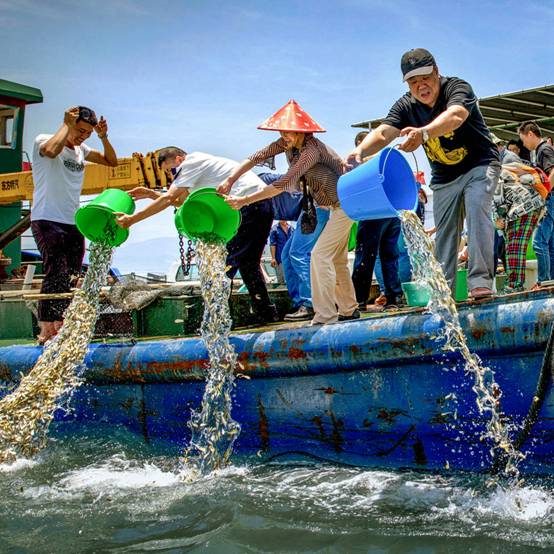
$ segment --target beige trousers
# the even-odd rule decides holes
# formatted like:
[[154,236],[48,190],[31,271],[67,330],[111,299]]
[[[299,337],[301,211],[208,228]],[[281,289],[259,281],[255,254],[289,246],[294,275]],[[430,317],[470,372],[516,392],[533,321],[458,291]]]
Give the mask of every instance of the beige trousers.
[[358,306],[348,264],[348,244],[351,227],[353,223],[341,208],[331,208],[331,215],[311,254],[310,270],[313,306],[315,314],[311,324],[328,323],[335,323],[338,319],[338,314],[347,316],[351,315]]

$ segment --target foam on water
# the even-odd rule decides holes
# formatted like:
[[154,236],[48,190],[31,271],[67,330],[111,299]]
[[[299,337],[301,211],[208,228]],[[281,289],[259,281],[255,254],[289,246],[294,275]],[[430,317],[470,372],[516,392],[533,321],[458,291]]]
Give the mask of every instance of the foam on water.
[[250,493],[258,497],[270,499],[273,506],[286,502],[293,511],[304,506],[319,507],[330,513],[339,514],[341,518],[357,518],[389,513],[403,514],[400,518],[409,520],[415,516],[429,523],[442,521],[452,523],[456,521],[472,525],[479,525],[480,520],[486,519],[503,525],[507,522],[554,524],[554,491],[536,486],[488,489],[486,477],[473,478],[462,477],[422,476],[390,472],[359,470],[294,468],[275,471],[258,476],[250,474],[248,483],[243,483]]
[[483,498],[476,498],[475,505],[470,508],[476,510],[478,514],[487,515],[493,515],[499,518],[514,521],[527,522],[529,523],[550,520],[554,524],[554,492],[528,486],[524,486],[519,488],[509,489],[498,487],[489,495]]
[[39,462],[36,460],[24,458],[16,458],[13,462],[0,464],[0,473],[13,473],[36,466]]
[[120,456],[116,456],[101,464],[89,466],[83,469],[72,471],[59,481],[60,486],[69,490],[87,490],[104,488],[113,490],[122,489],[158,488],[172,486],[178,482],[178,476],[173,472],[164,470],[151,463],[134,463]]
[[163,469],[152,463],[130,460],[122,455],[114,455],[106,460],[81,468],[64,473],[52,485],[42,485],[25,489],[23,495],[27,498],[35,499],[46,498],[51,500],[76,498],[91,494],[97,498],[107,495],[126,495],[133,491],[141,491],[172,487],[181,482],[181,478],[176,472]]

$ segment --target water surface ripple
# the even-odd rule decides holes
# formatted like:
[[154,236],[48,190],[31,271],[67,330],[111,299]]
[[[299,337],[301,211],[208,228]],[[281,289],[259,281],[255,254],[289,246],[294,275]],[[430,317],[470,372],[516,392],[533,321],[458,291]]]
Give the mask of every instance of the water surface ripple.
[[210,552],[233,553],[284,552],[415,552],[484,553],[554,551],[554,481],[529,479],[520,489],[487,489],[485,476],[464,475],[442,476],[421,473],[344,468],[326,465],[294,465],[232,466],[191,483],[184,482],[176,459],[160,456],[127,436],[116,441],[98,437],[57,439],[34,461],[21,460],[0,466],[0,541],[2,552]]

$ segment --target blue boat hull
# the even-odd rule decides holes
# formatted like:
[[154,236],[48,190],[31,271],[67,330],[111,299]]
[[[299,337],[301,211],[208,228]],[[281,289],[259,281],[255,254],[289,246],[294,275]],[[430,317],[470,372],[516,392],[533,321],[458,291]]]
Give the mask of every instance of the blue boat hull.
[[[234,454],[265,462],[270,459],[308,457],[357,466],[488,471],[493,464],[489,443],[479,440],[486,419],[477,410],[470,376],[465,375],[459,355],[441,350],[441,341],[435,339],[442,329],[441,320],[426,313],[412,313],[311,328],[307,327],[238,335],[231,337],[240,361],[232,415],[243,427]],[[189,440],[188,421],[191,409],[199,406],[203,391],[203,371],[207,364],[207,353],[200,339],[179,339],[138,343],[92,345],[86,359],[86,383],[74,395],[71,414],[59,415],[59,419],[79,421],[83,426],[105,423],[115,428],[121,425],[141,435],[149,442],[169,452],[178,452]],[[531,473],[554,474],[554,403],[551,366],[543,367],[544,353],[554,315],[554,297],[541,293],[463,306],[459,314],[471,348],[494,372],[503,393],[499,406],[527,455],[522,469]],[[33,366],[41,350],[37,347],[12,346],[0,349],[0,376],[13,379]],[[533,405],[537,410],[537,421],[522,435],[520,431]]]

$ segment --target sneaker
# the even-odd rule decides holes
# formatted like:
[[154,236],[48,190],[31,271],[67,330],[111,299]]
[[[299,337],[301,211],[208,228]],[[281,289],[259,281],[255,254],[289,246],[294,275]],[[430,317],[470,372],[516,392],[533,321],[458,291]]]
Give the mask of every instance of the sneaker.
[[[359,303],[358,308],[361,312],[373,311],[375,306],[385,306],[387,301],[385,296],[382,292],[373,302],[374,303],[367,305],[364,301],[363,303]],[[381,311],[381,309],[377,308],[377,311]]]
[[311,320],[314,316],[314,311],[312,307],[302,306],[295,312],[288,314],[284,317],[285,321],[300,321]]
[[370,313],[380,313],[384,311],[392,311],[397,310],[407,305],[406,304],[402,295],[398,295],[390,298],[385,297],[385,304],[374,302],[376,303],[368,307],[367,311]]
[[473,289],[472,289],[469,295],[471,299],[477,299],[488,298],[493,296],[493,292],[490,288],[484,287],[477,287]]
[[353,313],[350,315],[338,315],[338,321],[344,321],[355,320],[360,318],[360,311],[356,308]]

